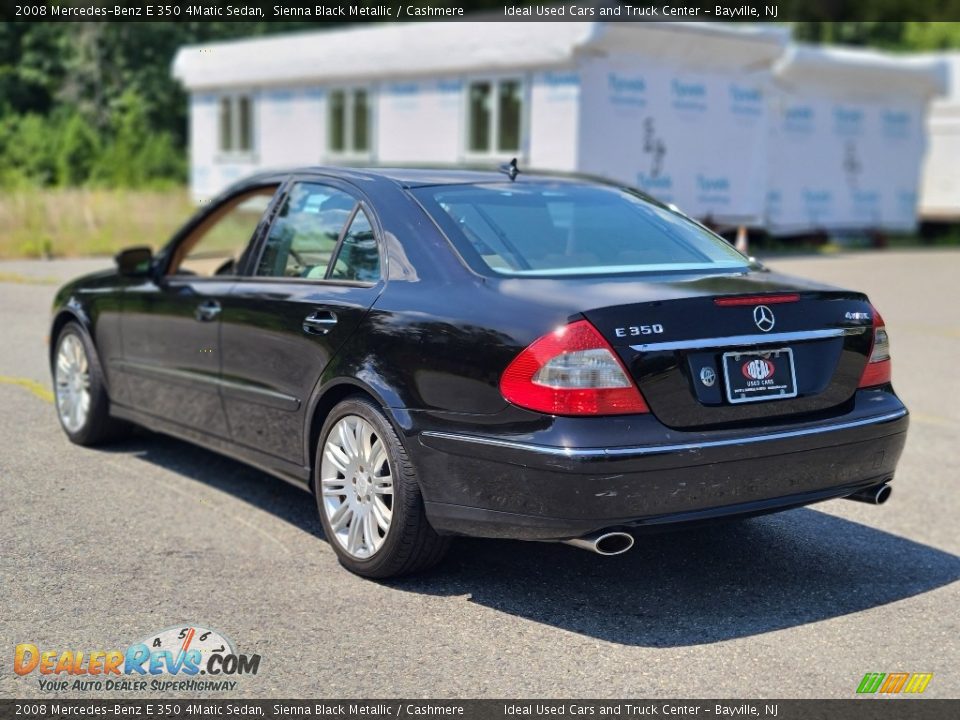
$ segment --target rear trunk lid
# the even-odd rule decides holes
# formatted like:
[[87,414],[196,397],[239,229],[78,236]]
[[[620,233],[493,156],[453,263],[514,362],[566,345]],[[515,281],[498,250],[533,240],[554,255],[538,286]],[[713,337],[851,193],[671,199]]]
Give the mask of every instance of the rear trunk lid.
[[792,281],[756,283],[756,275],[748,281],[693,282],[682,293],[672,282],[662,299],[651,299],[650,287],[634,302],[598,308],[582,313],[612,345],[634,378],[653,414],[667,426],[687,430],[778,421],[807,420],[839,414],[851,403],[871,348],[873,309],[863,294]]

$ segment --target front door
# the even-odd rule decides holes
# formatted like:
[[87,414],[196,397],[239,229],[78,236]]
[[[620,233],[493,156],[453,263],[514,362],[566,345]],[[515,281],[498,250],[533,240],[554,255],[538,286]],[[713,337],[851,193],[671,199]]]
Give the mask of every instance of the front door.
[[348,185],[304,181],[292,183],[274,218],[248,277],[239,278],[223,302],[221,320],[222,394],[233,441],[303,466],[305,461],[303,432],[308,401],[321,375],[335,353],[363,319],[383,288],[378,240],[370,209]]
[[236,281],[239,259],[252,240],[266,208],[278,188],[274,185],[241,193],[210,209],[199,222],[171,247],[161,259],[157,275],[126,288],[122,316],[123,357],[117,364],[121,380],[116,390],[116,402],[142,412],[226,439],[230,437],[219,389],[221,362],[219,330],[223,301]]

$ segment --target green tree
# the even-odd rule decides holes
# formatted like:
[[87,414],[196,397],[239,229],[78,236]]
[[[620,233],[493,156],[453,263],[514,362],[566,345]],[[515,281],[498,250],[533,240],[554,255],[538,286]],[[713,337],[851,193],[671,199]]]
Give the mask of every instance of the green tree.
[[9,176],[18,182],[29,181],[35,184],[44,185],[53,183],[56,178],[57,168],[55,144],[50,140],[56,137],[56,131],[51,127],[54,123],[43,116],[33,113],[13,118],[8,126],[5,159],[0,165],[9,166]]
[[954,22],[907,22],[903,36],[903,43],[907,48],[917,50],[960,50],[960,23]]
[[65,122],[57,153],[57,184],[70,186],[83,184],[89,179],[99,156],[100,142],[96,132],[80,113],[75,113]]
[[108,131],[111,137],[94,168],[93,180],[108,185],[126,187],[139,187],[144,184],[146,177],[144,170],[137,161],[150,136],[151,130],[147,123],[144,105],[136,91],[127,89],[112,105],[110,114],[111,122]]

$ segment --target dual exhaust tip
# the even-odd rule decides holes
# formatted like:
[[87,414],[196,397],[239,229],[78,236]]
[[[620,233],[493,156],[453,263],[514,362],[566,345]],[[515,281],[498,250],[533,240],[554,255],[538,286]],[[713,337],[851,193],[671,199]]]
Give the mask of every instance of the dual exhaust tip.
[[634,537],[628,533],[617,531],[603,531],[578,538],[561,541],[565,544],[593,552],[600,555],[611,556],[622,554],[630,550],[634,544]]
[[[620,531],[604,531],[593,533],[580,538],[561,541],[565,544],[606,556],[620,555],[630,550],[635,542],[633,536],[628,533]],[[882,505],[891,497],[892,489],[889,484],[883,483],[859,491],[847,497],[848,499],[875,505]]]
[[875,505],[882,505],[891,497],[892,489],[888,483],[883,483],[859,491],[846,497],[848,499]]

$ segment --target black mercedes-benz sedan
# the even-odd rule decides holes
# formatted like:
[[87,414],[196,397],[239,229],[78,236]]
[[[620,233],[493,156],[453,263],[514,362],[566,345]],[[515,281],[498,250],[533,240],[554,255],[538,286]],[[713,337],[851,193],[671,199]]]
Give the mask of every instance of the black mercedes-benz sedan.
[[453,535],[568,542],[606,555],[626,551],[644,529],[777,511],[840,496],[883,503],[907,434],[907,411],[892,389],[888,338],[880,315],[864,295],[770,272],[685,215],[629,188],[581,178],[516,173],[505,172],[315,168],[250,177],[204,206],[158,254],[139,246],[119,253],[116,269],[78,279],[59,290],[54,306],[50,358],[60,421],[70,440],[86,446],[104,442],[135,424],[202,444],[307,488],[314,493],[325,535],[344,566],[361,575],[383,578],[424,569],[439,561]]

